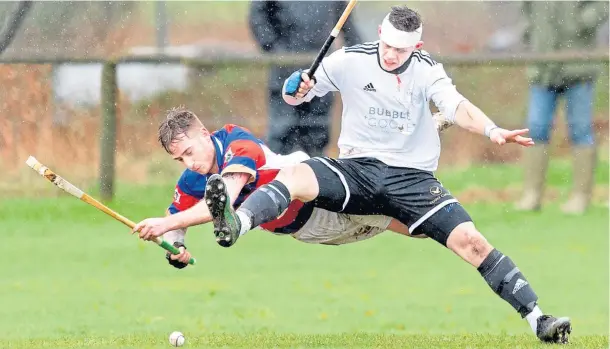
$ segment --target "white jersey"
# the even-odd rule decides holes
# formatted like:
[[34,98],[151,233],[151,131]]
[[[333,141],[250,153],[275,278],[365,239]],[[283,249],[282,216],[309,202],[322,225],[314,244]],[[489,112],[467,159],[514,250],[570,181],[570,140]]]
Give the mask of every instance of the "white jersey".
[[411,57],[398,71],[390,73],[381,68],[379,61],[378,41],[349,47],[345,47],[324,58],[315,74],[316,86],[302,99],[308,102],[316,96],[320,97],[330,92],[340,91],[343,104],[342,125],[338,143],[341,158],[374,157],[391,166],[407,167],[428,171],[436,171],[440,156],[440,140],[429,105],[432,100],[449,122],[454,122],[456,109],[465,98],[458,92],[441,64],[434,61],[426,51],[415,50]]

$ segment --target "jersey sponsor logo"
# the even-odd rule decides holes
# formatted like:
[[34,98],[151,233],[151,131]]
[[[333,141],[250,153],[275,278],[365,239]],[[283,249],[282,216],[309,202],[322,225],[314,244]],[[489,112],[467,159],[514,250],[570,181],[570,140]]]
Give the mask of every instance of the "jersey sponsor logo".
[[[412,121],[412,117],[409,111],[405,111],[389,110],[384,108],[374,107],[369,107],[369,113],[366,117],[368,126],[375,128],[396,130],[404,134],[409,135],[413,133],[417,124]],[[386,118],[379,118],[384,117]]]
[[430,193],[433,195],[440,195],[442,191],[441,190],[438,186],[431,186],[430,189]]
[[364,86],[363,90],[366,91],[372,92],[376,92],[376,90],[373,85],[372,83],[368,83],[368,84]]
[[397,121],[390,119],[377,119],[379,118],[373,117],[365,116],[366,121],[368,126],[374,128],[399,130],[402,125],[397,122]]
[[374,128],[388,130],[396,130],[403,133],[410,134],[414,131],[416,124],[412,122],[408,122],[412,119],[408,112],[390,110],[383,108],[373,107],[369,107],[369,114],[364,116],[369,127]]
[[369,107],[369,115],[383,116],[394,119],[405,119],[410,120],[410,116],[409,113],[400,111],[392,110],[384,109],[386,108]]

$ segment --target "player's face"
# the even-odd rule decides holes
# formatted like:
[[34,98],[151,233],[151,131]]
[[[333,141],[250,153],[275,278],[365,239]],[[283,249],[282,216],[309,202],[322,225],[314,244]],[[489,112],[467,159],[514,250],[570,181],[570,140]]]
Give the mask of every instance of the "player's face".
[[392,71],[402,66],[410,57],[414,50],[421,48],[424,44],[421,41],[415,46],[403,48],[399,48],[393,47],[388,45],[382,41],[380,41],[379,49],[380,55],[380,63],[383,69],[388,71]]
[[213,144],[208,131],[204,127],[190,131],[186,134],[182,135],[175,141],[171,145],[170,150],[174,159],[180,162],[189,169],[200,174],[209,174],[216,168],[215,151]]

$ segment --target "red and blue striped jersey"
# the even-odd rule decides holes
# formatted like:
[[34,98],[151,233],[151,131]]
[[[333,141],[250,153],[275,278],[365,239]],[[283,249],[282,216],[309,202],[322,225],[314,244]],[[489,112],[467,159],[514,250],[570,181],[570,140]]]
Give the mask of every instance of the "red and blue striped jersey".
[[[299,163],[307,158],[306,154],[301,152],[288,155],[281,155],[273,153],[262,141],[257,138],[247,129],[233,124],[227,124],[222,128],[212,133],[211,138],[215,148],[217,164],[220,174],[233,173],[246,173],[251,175],[251,179],[243,188],[234,204],[235,209],[257,188],[274,180],[281,168],[290,165]],[[168,209],[170,214],[174,214],[192,207],[204,197],[206,184],[210,174],[205,175],[186,169],[182,174],[175,188],[173,201]],[[313,203],[304,203],[296,200],[291,202],[284,214],[275,220],[261,225],[262,229],[276,233],[287,234],[298,231],[308,220],[313,209]]]

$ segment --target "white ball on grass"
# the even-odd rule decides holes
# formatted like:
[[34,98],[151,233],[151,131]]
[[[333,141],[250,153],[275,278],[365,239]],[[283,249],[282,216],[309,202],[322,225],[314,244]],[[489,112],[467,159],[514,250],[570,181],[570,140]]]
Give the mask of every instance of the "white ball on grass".
[[185,337],[184,336],[181,332],[177,331],[175,331],[171,333],[169,337],[169,342],[172,346],[176,347],[180,347],[184,345],[185,341]]

